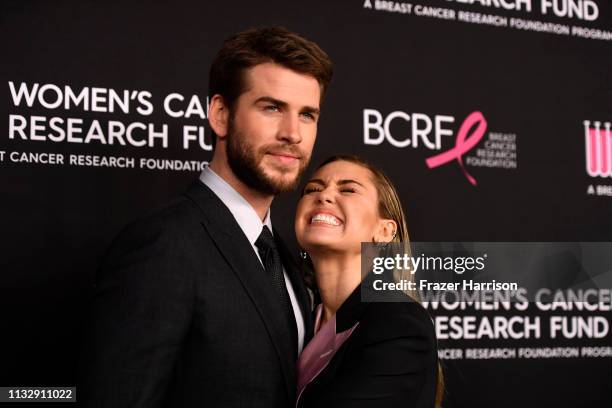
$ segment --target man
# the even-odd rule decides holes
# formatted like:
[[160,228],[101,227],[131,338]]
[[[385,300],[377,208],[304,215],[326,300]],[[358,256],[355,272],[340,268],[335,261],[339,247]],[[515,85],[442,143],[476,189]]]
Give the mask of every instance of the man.
[[295,361],[312,332],[309,300],[299,273],[277,236],[273,238],[269,207],[275,195],[294,188],[308,163],[315,140],[321,99],[331,78],[332,68],[329,58],[317,45],[282,28],[262,28],[241,32],[227,40],[212,64],[209,81],[209,123],[216,137],[213,158],[196,183],[182,196],[169,205],[124,230],[113,244],[103,264],[98,278],[90,331],[83,358],[83,380],[78,390],[80,403],[88,407],[286,407],[295,405]]

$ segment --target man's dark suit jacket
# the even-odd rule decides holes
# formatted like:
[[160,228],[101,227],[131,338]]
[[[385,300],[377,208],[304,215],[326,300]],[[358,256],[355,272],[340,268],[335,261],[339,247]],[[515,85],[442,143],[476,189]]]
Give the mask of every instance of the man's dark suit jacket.
[[359,323],[349,337],[336,352],[328,364],[303,391],[299,401],[299,408],[430,408],[434,407],[437,379],[437,347],[433,322],[424,308],[419,304],[406,298],[406,302],[382,303],[361,302],[361,284],[339,308],[336,314],[336,333],[341,333]]
[[[97,283],[89,334],[83,350],[81,383],[77,389],[80,406],[118,408],[153,407],[287,407],[295,404],[297,345],[290,344],[289,326],[267,275],[248,240],[228,209],[208,187],[197,181],[185,194],[166,207],[126,228],[113,243],[101,268]],[[312,331],[310,302],[296,265],[290,262],[286,248],[281,245],[280,252],[304,316],[307,342]]]

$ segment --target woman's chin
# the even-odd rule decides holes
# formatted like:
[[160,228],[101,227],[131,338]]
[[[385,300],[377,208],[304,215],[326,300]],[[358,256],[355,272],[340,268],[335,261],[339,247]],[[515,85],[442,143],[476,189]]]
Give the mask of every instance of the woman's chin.
[[324,237],[317,237],[312,239],[301,241],[301,247],[305,249],[306,252],[311,253],[320,253],[339,250],[341,246],[341,241],[334,239],[327,239]]
[[311,258],[324,257],[330,255],[343,257],[350,253],[360,254],[359,247],[360,249],[360,243],[355,245],[348,243],[344,240],[328,240],[320,239],[311,241],[310,241],[300,246],[309,254]]

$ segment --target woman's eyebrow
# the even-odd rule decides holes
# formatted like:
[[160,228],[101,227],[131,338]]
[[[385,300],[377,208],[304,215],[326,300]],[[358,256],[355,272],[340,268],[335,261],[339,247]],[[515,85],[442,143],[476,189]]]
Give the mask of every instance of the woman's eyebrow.
[[307,184],[312,183],[318,184],[324,186],[325,186],[325,182],[323,180],[319,179],[312,179],[308,181]]
[[361,183],[355,180],[349,179],[344,179],[337,181],[337,184],[340,185],[351,184],[353,183],[358,185],[362,187],[365,187]]
[[[365,188],[362,183],[352,179],[341,179],[336,182],[337,185],[356,184],[360,186]],[[327,184],[321,179],[312,179],[307,182],[307,184],[312,183],[318,184],[319,185],[324,186]]]

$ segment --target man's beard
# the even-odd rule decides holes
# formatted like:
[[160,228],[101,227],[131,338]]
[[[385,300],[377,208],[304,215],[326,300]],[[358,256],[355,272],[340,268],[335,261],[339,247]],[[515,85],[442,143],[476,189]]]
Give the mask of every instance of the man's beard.
[[[248,136],[240,132],[235,126],[233,118],[230,118],[227,139],[227,155],[228,163],[234,174],[244,183],[251,188],[262,193],[273,195],[294,190],[299,183],[301,176],[305,170],[309,162],[310,157],[303,154],[296,145],[284,143],[275,143],[262,146],[257,150],[247,142]],[[299,163],[297,174],[291,179],[287,179],[280,177],[272,177],[266,174],[261,166],[266,153],[271,151],[287,153],[298,157]],[[281,174],[284,174],[295,171],[293,169],[286,171],[279,167],[278,169]]]

